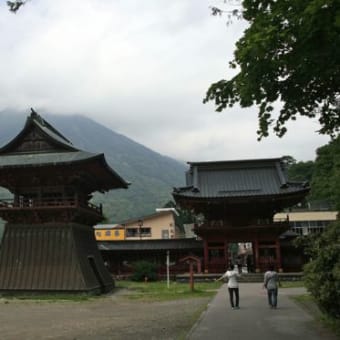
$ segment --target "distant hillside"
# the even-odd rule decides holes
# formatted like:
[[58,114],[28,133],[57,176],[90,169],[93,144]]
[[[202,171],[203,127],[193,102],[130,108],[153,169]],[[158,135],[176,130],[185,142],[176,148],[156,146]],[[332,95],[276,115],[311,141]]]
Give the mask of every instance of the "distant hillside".
[[[104,153],[107,161],[125,180],[132,183],[127,190],[123,189],[115,190],[105,194],[96,194],[94,198],[95,203],[102,203],[104,208],[104,214],[110,222],[115,222],[130,218],[146,215],[154,212],[155,208],[162,206],[172,198],[171,191],[174,186],[180,186],[184,184],[186,165],[171,158],[163,156],[124,136],[113,131],[86,117],[79,115],[53,115],[39,112],[43,117],[57,129],[79,149],[99,153]],[[0,115],[0,148],[14,137],[23,127],[28,113],[22,113],[3,111]]]

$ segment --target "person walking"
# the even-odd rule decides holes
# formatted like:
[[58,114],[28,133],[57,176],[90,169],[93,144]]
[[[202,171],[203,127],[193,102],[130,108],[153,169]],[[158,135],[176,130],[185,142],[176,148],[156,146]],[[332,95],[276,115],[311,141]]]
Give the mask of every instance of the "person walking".
[[234,265],[230,265],[229,269],[219,278],[215,280],[218,281],[227,278],[228,280],[227,287],[228,285],[229,298],[232,309],[239,309],[239,294],[238,277],[240,277],[240,275]]
[[265,273],[264,275],[264,279],[263,288],[267,288],[267,293],[269,306],[270,308],[275,309],[277,308],[278,292],[278,284],[279,280],[278,273],[274,270],[274,266],[270,265],[268,269]]

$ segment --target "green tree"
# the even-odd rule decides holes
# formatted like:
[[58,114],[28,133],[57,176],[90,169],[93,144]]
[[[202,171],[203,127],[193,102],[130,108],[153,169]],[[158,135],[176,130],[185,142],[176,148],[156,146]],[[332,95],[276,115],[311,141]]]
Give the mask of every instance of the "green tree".
[[328,144],[317,149],[317,156],[315,161],[311,185],[311,199],[326,199],[333,203],[338,210],[340,210],[340,135],[337,138],[328,143]]
[[[283,1],[263,0],[243,0],[242,5],[242,17],[250,23],[243,35],[237,43],[233,61],[230,62],[230,67],[240,71],[229,80],[221,80],[211,85],[203,102],[214,101],[217,111],[221,111],[238,103],[243,107],[258,106],[259,127],[258,132],[259,139],[268,136],[269,127],[273,127],[274,132],[280,137],[284,135],[287,129],[285,125],[287,121],[296,119],[298,115],[310,117],[318,117],[321,127],[319,133],[335,135],[340,129],[340,2],[336,0],[289,0]],[[275,117],[273,104],[280,101],[282,105],[279,114]],[[222,14],[217,11],[215,7],[215,14]]]
[[287,172],[288,178],[291,181],[308,181],[310,182],[312,178],[314,167],[314,161],[309,161],[305,162],[301,161],[297,162],[295,158],[291,156],[287,155],[282,157]]
[[14,13],[16,13],[20,8],[22,6],[26,3],[27,0],[15,0],[13,1],[8,1],[6,2],[8,6],[10,11]]
[[141,260],[134,263],[133,264],[133,274],[132,272],[131,280],[136,281],[156,281],[157,279],[157,272],[158,266],[154,263],[146,261]]
[[314,161],[308,161],[306,162],[300,161],[293,164],[288,168],[288,176],[289,180],[294,181],[306,181],[311,182],[314,170]]
[[171,201],[168,201],[164,206],[164,208],[175,208],[179,215],[177,216],[176,214],[175,219],[176,225],[182,229],[184,224],[189,224],[194,222],[195,218],[191,211],[182,209],[180,207],[176,206],[175,202]]
[[300,244],[302,244],[305,251],[311,257],[311,261],[306,264],[304,268],[304,274],[306,287],[311,293],[322,311],[330,316],[334,318],[340,318],[340,221],[338,221],[327,227],[325,231],[319,235],[314,235],[300,239]]

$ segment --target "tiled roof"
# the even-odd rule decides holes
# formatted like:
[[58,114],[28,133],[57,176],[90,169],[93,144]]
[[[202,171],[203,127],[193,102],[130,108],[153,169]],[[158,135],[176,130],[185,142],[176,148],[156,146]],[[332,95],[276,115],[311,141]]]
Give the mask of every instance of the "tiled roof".
[[130,240],[122,241],[105,241],[97,242],[99,250],[114,250],[118,251],[133,250],[161,250],[184,249],[200,249],[204,246],[202,242],[195,239],[163,239],[161,240],[138,240],[134,241]]
[[[100,174],[102,175],[101,179],[105,181],[109,180],[103,175],[106,174],[109,176],[111,184],[115,182],[114,187],[119,188],[126,188],[131,184],[126,181],[112,168],[108,165],[103,154],[96,154],[83,151],[76,151],[74,152],[51,153],[21,154],[0,156],[0,170],[6,170],[16,168],[26,168],[31,167],[33,168],[47,166],[57,166],[69,164],[75,164],[89,161],[93,163],[99,162],[101,171]],[[100,181],[99,179],[96,184],[99,185]],[[106,191],[108,188],[105,184]]]
[[[92,153],[80,150],[74,147],[71,142],[67,139],[59,132],[32,109],[31,115],[28,117],[25,125],[21,132],[6,145],[0,149],[0,169],[6,170],[14,168],[21,168],[64,165],[69,163],[76,164],[82,162],[90,162],[97,165],[95,173],[98,176],[103,176],[97,182],[98,186],[101,179],[101,190],[108,190],[111,188],[127,188],[130,183],[127,182],[114,171],[107,163],[103,153]],[[30,135],[35,128],[41,131],[43,139],[50,145],[54,146],[45,148],[35,147],[20,149],[20,146],[24,145],[26,137]],[[30,137],[27,142],[30,143]]]
[[75,150],[77,150],[73,145],[71,141],[70,141],[39,115],[37,114],[33,111],[28,119],[29,122],[30,118],[35,124],[37,126],[47,135],[54,140],[65,146],[66,146]]
[[187,173],[187,186],[174,189],[173,195],[191,198],[225,198],[248,197],[287,194],[308,190],[308,183],[299,182],[295,183],[288,182],[286,176],[283,165],[279,157],[274,159],[245,160],[237,161],[205,162],[195,163],[190,163],[190,168]]
[[51,141],[60,147],[62,151],[78,151],[78,149],[74,147],[72,143],[51,125],[46,121],[37,113],[31,108],[31,114],[27,118],[24,128],[20,131],[18,135],[5,145],[0,148],[0,154],[12,153],[13,147],[19,143],[22,138],[34,127],[41,131],[47,140]]
[[96,154],[83,151],[76,151],[78,152],[46,153],[26,154],[5,155],[0,157],[0,168],[11,167],[34,166],[42,165],[40,166],[59,164],[63,164],[73,162],[81,161],[93,158],[98,156],[101,154]]

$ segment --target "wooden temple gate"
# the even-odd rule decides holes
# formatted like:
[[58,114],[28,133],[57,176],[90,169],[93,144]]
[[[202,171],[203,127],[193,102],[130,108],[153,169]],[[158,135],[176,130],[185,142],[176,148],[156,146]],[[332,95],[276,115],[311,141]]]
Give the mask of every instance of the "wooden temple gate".
[[[203,239],[204,255],[204,267],[206,272],[215,273],[219,273],[225,271],[229,264],[236,264],[230,253],[230,244],[250,243],[252,251],[251,260],[252,266],[255,272],[263,272],[271,264],[275,266],[278,270],[282,270],[281,252],[280,247],[279,235],[289,228],[288,221],[270,225],[262,226],[240,227],[235,230],[235,228],[222,227],[218,229],[205,226],[196,229]],[[277,233],[272,233],[274,229]]]
[[186,174],[187,186],[174,189],[173,194],[176,203],[183,209],[191,210],[197,217],[195,232],[203,240],[204,250],[204,270],[209,273],[224,272],[231,261],[229,254],[229,244],[247,242],[252,244],[253,267],[255,272],[261,272],[266,270],[269,264],[273,264],[277,270],[282,270],[282,263],[280,247],[280,236],[289,229],[288,219],[278,222],[273,221],[274,214],[301,201],[309,191],[308,183],[290,183],[286,177],[284,160],[280,158],[269,159],[189,163],[190,167]]

